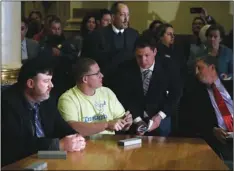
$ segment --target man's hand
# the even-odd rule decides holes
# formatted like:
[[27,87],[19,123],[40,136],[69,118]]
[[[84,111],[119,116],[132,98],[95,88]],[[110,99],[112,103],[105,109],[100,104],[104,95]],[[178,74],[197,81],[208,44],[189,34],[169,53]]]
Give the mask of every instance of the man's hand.
[[160,115],[156,114],[158,115],[154,115],[156,116],[152,117],[153,123],[151,127],[148,132],[150,132],[154,130],[159,127],[162,119]]
[[65,137],[61,139],[59,143],[60,147],[60,150],[62,150],[70,152],[79,151],[85,148],[86,143],[84,138],[81,135],[77,134],[72,134],[74,135],[70,135]]
[[119,131],[123,129],[125,127],[126,123],[126,121],[122,119],[114,119],[116,120],[109,121],[107,126],[107,130],[115,131]]
[[223,80],[228,78],[228,75],[224,73],[223,73],[220,75]]
[[55,56],[59,56],[60,54],[60,50],[56,48],[52,48],[52,55]]
[[213,130],[213,132],[215,136],[221,143],[226,144],[226,136],[229,134],[221,128],[214,127]]
[[125,125],[124,130],[127,130],[125,131],[129,130],[129,129],[133,122],[132,114],[128,111],[125,113],[125,117],[122,119],[125,120],[126,124]]

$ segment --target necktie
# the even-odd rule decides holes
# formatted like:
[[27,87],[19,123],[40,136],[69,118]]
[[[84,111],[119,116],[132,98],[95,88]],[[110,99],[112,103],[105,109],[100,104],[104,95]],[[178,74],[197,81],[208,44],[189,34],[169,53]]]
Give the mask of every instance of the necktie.
[[39,117],[39,105],[37,104],[36,103],[33,107],[34,120],[35,124],[36,134],[37,137],[44,137],[45,136],[44,133],[41,123]]
[[145,96],[148,90],[149,85],[152,74],[152,71],[150,70],[146,70],[142,73],[143,75],[143,86],[144,94]]
[[222,96],[221,95],[221,94],[217,88],[215,84],[212,84],[211,88],[212,88],[215,100],[218,107],[221,113],[225,124],[229,132],[233,132],[233,119]]

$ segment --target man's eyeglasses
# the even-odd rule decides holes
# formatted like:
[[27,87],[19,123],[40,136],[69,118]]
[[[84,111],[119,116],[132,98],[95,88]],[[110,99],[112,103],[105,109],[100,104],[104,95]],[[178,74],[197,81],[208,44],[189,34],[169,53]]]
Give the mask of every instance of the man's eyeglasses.
[[84,76],[94,76],[92,75],[100,76],[101,75],[101,71],[96,72],[98,73],[88,74]]

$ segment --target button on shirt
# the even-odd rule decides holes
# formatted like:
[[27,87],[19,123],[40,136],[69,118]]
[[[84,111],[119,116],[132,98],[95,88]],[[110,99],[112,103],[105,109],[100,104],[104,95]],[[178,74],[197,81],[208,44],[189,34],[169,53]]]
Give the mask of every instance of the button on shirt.
[[[215,84],[226,104],[229,111],[233,119],[233,99],[232,101],[231,97],[225,88],[222,84],[220,80],[221,79],[217,79],[214,84]],[[207,88],[212,105],[215,111],[216,117],[218,122],[218,126],[223,129],[226,130],[227,130],[227,128],[224,121],[221,113],[220,112],[215,100],[213,92],[211,88]]]
[[[142,77],[142,82],[144,78],[143,77],[143,72],[147,70],[153,71],[151,72],[153,73],[155,62],[154,62],[150,68],[146,69],[144,69],[140,67],[140,69]],[[166,116],[166,114],[164,112],[160,111],[158,113],[161,117],[163,120]],[[144,111],[144,117],[148,117],[148,115],[146,111]]]

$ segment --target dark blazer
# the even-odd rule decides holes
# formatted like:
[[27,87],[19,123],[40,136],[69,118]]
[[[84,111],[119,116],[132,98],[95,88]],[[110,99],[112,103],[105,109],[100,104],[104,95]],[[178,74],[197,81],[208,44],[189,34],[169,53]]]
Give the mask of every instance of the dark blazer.
[[127,60],[132,59],[134,50],[134,45],[136,40],[138,36],[138,32],[132,28],[128,28],[124,30],[124,48],[122,49],[118,49],[116,48],[116,44],[114,42],[114,35],[116,34],[113,30],[111,25],[106,27],[102,28],[96,30],[91,34],[89,42],[90,42],[90,52],[88,56],[93,59],[97,61],[100,66],[102,71],[106,77],[111,73],[117,69],[118,65]]
[[[232,143],[228,143],[224,145],[217,140],[213,133],[213,129],[214,127],[218,127],[218,123],[214,108],[213,107],[207,90],[205,85],[200,83],[196,86],[196,88],[190,99],[189,111],[187,112],[192,119],[190,123],[190,127],[193,127],[196,134],[207,142],[218,155],[222,154],[223,158],[228,160],[232,160],[233,156],[233,145]],[[232,99],[233,99],[233,85],[232,80],[230,81],[222,81],[222,83],[228,92]]]
[[[179,75],[173,75],[173,70],[165,70],[162,66],[161,60],[156,57],[155,64],[150,83],[147,94],[144,97],[143,88],[142,75],[139,67],[135,59],[128,61],[120,67],[120,70],[118,74],[118,78],[114,77],[116,81],[114,89],[121,103],[122,103],[126,110],[130,110],[130,111],[135,119],[138,116],[144,117],[143,116],[144,111],[146,111],[150,118],[156,114],[160,111],[163,111],[168,117],[173,114],[174,107],[178,103],[181,93],[181,83]],[[169,94],[166,94],[168,90]]]
[[56,104],[51,99],[41,102],[39,111],[41,119],[42,126],[45,134],[45,138],[37,138],[35,135],[35,130],[33,122],[32,115],[28,107],[28,103],[23,95],[23,91],[18,87],[17,83],[6,89],[2,94],[2,100],[1,98],[2,110],[1,112],[2,116],[1,124],[2,146],[2,165],[9,164],[37,152],[39,150],[59,150],[59,143],[58,139],[68,135],[76,133],[61,117],[61,116],[57,110]]
[[[193,119],[196,121],[196,126],[195,124],[196,130],[197,132],[206,137],[213,135],[213,128],[218,126],[218,124],[214,108],[213,108],[208,92],[206,87],[204,84],[198,83],[192,95],[194,97],[190,97],[190,112],[193,113],[193,116],[197,116]],[[232,98],[233,100],[233,85],[232,81],[222,81],[222,83]]]

